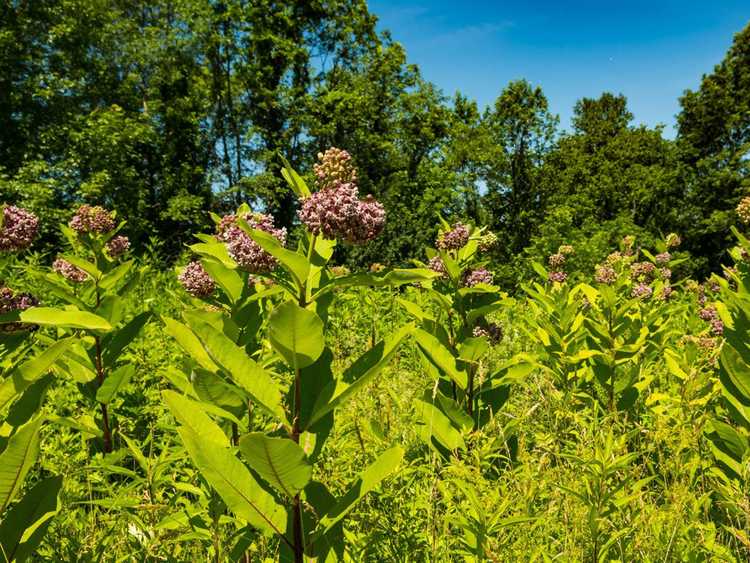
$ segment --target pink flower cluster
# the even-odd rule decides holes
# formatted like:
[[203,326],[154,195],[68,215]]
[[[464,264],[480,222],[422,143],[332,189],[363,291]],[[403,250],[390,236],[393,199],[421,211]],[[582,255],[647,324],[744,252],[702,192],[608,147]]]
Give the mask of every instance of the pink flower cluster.
[[188,264],[178,276],[178,280],[187,293],[195,297],[206,297],[213,293],[215,289],[215,283],[203,267],[199,261],[193,261]]
[[548,257],[548,263],[550,267],[556,270],[560,269],[564,264],[566,260],[566,256],[560,252],[553,254]]
[[314,193],[303,201],[302,206],[298,213],[299,218],[313,234],[329,239],[338,238],[354,244],[363,244],[370,241],[380,234],[385,224],[385,208],[371,196],[367,196],[364,200],[359,200],[357,186],[352,183],[341,183]]
[[67,261],[61,258],[57,258],[52,265],[53,270],[55,271],[72,283],[82,283],[86,281],[89,276],[86,272]]
[[605,284],[610,285],[616,281],[617,275],[615,269],[609,265],[605,264],[603,265],[597,265],[595,268],[595,279],[597,283]]
[[668,264],[671,259],[672,258],[670,253],[668,252],[658,253],[655,257],[654,256],[656,264],[662,266]]
[[428,267],[433,271],[440,274],[442,278],[447,276],[447,271],[444,262],[439,256],[435,256],[430,259],[428,263]]
[[115,225],[113,214],[100,206],[81,205],[70,221],[69,226],[79,234],[87,234],[91,233],[102,234],[112,231]]
[[567,278],[567,273],[563,271],[550,271],[548,274],[548,281],[555,283],[564,283]]
[[631,293],[632,297],[640,299],[647,299],[651,297],[653,293],[653,288],[649,285],[643,282],[641,282],[633,287]]
[[36,215],[22,208],[14,206],[6,206],[2,209],[3,217],[2,224],[0,227],[0,251],[5,252],[16,252],[24,250],[28,248],[38,233],[39,221]]
[[713,334],[718,336],[723,334],[724,330],[724,325],[719,316],[717,309],[712,306],[707,306],[699,311],[699,317],[710,324],[710,329]]
[[632,280],[640,282],[652,282],[656,275],[656,268],[654,264],[650,262],[639,262],[631,265],[630,270],[630,276]]
[[357,180],[357,176],[356,169],[353,165],[351,155],[346,151],[335,147],[331,147],[323,153],[318,153],[318,163],[313,166],[316,177],[317,183],[320,189],[326,189],[344,183],[349,183],[356,184]]
[[118,257],[122,255],[129,250],[130,246],[130,242],[127,236],[118,235],[114,237],[107,242],[105,246],[106,250],[110,257],[114,258]]
[[674,292],[674,288],[670,285],[666,284],[662,289],[659,295],[659,299],[663,301],[665,301],[669,300],[672,296]]
[[442,250],[456,250],[461,248],[467,244],[470,236],[470,230],[467,225],[460,223],[455,223],[450,231],[441,234],[436,242],[437,247]]
[[[12,312],[25,310],[31,307],[37,306],[39,302],[35,297],[28,293],[23,293],[15,294],[12,289],[5,287],[0,287],[0,315]],[[0,325],[0,332],[14,332],[22,330],[30,330],[34,326],[24,323],[14,322]]]
[[468,270],[464,273],[463,280],[463,285],[467,287],[473,287],[479,284],[486,284],[491,285],[493,282],[493,274],[484,268],[479,268],[474,270]]
[[[277,260],[253,240],[237,223],[237,218],[234,214],[222,217],[217,229],[217,239],[226,243],[229,254],[241,268],[252,273],[266,273],[272,271],[277,266]],[[269,215],[257,213],[250,213],[243,217],[250,228],[260,230],[270,234],[282,245],[286,245],[286,229],[275,229],[273,218]]]
[[738,216],[740,220],[743,224],[750,224],[750,196],[746,196],[741,200],[737,206],[736,211]]

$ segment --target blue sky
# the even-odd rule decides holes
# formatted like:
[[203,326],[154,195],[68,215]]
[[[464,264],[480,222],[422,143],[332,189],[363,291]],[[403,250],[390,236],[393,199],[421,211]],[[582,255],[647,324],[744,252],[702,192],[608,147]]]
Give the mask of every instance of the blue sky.
[[702,74],[709,72],[720,61],[731,44],[733,35],[750,22],[750,0],[552,1],[475,1],[453,2],[445,0],[402,2],[391,0],[369,0],[370,10],[380,18],[379,28],[390,30],[394,39],[406,48],[409,61],[419,65],[425,78],[435,83],[449,96],[458,90],[478,101],[481,107],[491,103],[510,80],[524,78],[544,89],[553,112],[560,115],[562,127],[568,128],[573,105],[581,97],[594,97],[605,91],[626,94],[636,123],[666,124],[665,136],[673,137],[674,115],[679,111],[678,98],[684,90],[697,88]]

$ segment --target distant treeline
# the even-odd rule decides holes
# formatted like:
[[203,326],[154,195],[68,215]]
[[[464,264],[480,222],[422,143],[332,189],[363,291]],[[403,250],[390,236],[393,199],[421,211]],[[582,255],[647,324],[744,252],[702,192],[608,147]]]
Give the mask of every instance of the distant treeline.
[[359,171],[360,193],[373,193],[387,208],[388,224],[380,240],[364,249],[344,249],[338,259],[353,265],[406,263],[435,239],[437,214],[487,225],[500,237],[491,266],[503,282],[511,286],[524,272],[524,257],[549,255],[560,243],[572,243],[581,265],[594,264],[625,234],[635,234],[645,246],[669,232],[679,232],[691,257],[684,272],[700,276],[718,268],[730,243],[735,204],[750,191],[750,25],[737,35],[725,59],[703,78],[700,88],[681,97],[676,140],[664,139],[661,129],[634,125],[624,96],[608,93],[576,103],[572,131],[562,132],[542,90],[524,81],[512,81],[485,112],[460,93],[449,99],[407,61],[406,52],[386,33],[380,34],[364,0],[275,1],[271,0],[109,0],[46,0],[42,2],[5,1],[0,9],[0,201],[29,207],[41,217],[48,248],[55,244],[56,227],[80,201],[112,207],[126,221],[135,249],[158,244],[167,259],[178,255],[194,233],[210,227],[209,210],[223,212],[244,202],[273,213],[278,225],[296,227],[296,204],[279,173],[281,154],[303,173],[310,170],[318,152],[333,145],[351,152]]

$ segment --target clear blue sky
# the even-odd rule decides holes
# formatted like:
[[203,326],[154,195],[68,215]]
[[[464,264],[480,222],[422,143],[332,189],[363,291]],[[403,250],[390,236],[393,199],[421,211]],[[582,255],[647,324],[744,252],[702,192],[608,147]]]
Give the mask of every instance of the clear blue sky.
[[370,10],[380,18],[379,28],[390,30],[394,39],[405,47],[409,61],[419,65],[425,78],[435,83],[449,96],[459,90],[483,106],[493,102],[505,84],[514,79],[524,78],[544,89],[553,112],[560,115],[562,127],[568,128],[573,105],[581,97],[594,97],[605,91],[626,94],[636,123],[666,124],[665,136],[674,136],[674,117],[679,109],[678,98],[684,90],[697,88],[701,77],[721,61],[733,38],[750,20],[750,0],[693,0],[505,1],[465,1],[430,0],[407,2],[392,0],[369,0]]

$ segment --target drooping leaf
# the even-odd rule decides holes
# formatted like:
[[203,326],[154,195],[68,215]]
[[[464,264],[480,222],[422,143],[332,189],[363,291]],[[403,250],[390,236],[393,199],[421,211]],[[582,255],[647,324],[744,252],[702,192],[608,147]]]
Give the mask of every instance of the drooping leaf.
[[282,438],[267,437],[263,433],[255,432],[243,436],[240,440],[240,451],[252,469],[256,471],[260,477],[284,494],[292,498],[308,484],[312,475],[312,467],[307,460],[304,452],[300,446],[290,439]]
[[19,317],[22,322],[47,326],[53,326],[63,328],[73,328],[106,332],[112,331],[112,327],[108,321],[99,316],[89,312],[77,310],[66,310],[47,307],[33,307],[20,312]]
[[167,333],[174,338],[183,349],[203,368],[213,372],[218,371],[218,366],[213,362],[196,335],[185,325],[173,319],[166,317],[162,317]]
[[39,431],[44,419],[41,415],[34,419],[18,429],[10,438],[5,450],[0,454],[0,515],[5,510],[21,488],[25,477],[36,461],[39,451]]
[[220,445],[215,441],[203,439],[201,435],[183,426],[178,429],[184,445],[194,463],[208,483],[215,489],[226,505],[234,514],[245,520],[252,526],[266,533],[274,533],[280,536],[285,533],[287,522],[286,510],[276,502],[273,496],[267,492],[257,483],[248,469],[235,455],[231,450]]
[[467,373],[458,367],[455,356],[434,336],[421,329],[416,329],[414,332],[415,339],[420,349],[430,361],[440,369],[462,389],[466,388],[468,380]]

